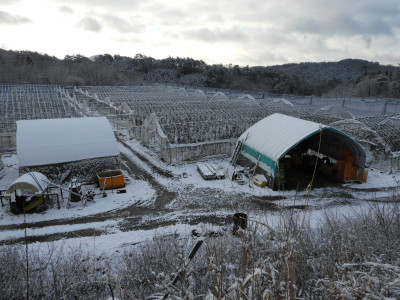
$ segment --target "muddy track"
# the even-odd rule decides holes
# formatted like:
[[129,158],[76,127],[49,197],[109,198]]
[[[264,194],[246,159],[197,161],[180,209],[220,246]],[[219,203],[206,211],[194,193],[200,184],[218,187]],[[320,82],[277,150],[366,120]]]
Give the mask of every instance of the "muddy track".
[[[26,240],[28,243],[43,242],[50,242],[59,240],[64,239],[84,237],[92,236],[99,236],[104,233],[104,231],[93,229],[81,229],[83,230],[78,230],[71,232],[51,234],[47,235],[35,236],[27,236]],[[6,245],[23,244],[25,243],[25,239],[26,238],[22,237],[16,239],[3,241],[1,245]]]
[[[62,233],[62,232],[47,235],[29,236],[27,238],[27,243],[44,242],[49,242],[56,241],[64,239],[84,237],[94,237],[102,235],[107,233],[107,229],[102,230],[91,228]],[[177,224],[178,222],[182,223],[184,220],[180,219],[172,220],[160,220],[157,223],[157,219],[153,219],[147,224],[141,224],[139,225],[135,224],[138,220],[133,221],[130,217],[124,224],[119,225],[119,229],[124,232],[135,230],[149,230],[157,228],[162,228],[168,226]],[[206,222],[211,224],[218,225],[224,224],[226,222],[226,218],[222,216],[191,216],[189,221],[188,219],[186,223],[192,225]],[[21,244],[25,243],[25,237],[15,239],[3,241],[0,242],[1,245],[8,245]]]
[[173,178],[174,176],[168,171],[159,167],[154,164],[149,160],[134,149],[128,144],[124,141],[118,137],[117,136],[117,140],[127,148],[136,156],[141,160],[143,161],[151,168],[153,172],[161,175],[167,178]]
[[[139,175],[151,184],[156,191],[156,197],[154,207],[141,207],[139,201],[128,207],[124,208],[88,216],[75,218],[44,221],[32,223],[27,223],[26,227],[31,229],[38,228],[43,228],[49,226],[76,224],[82,224],[105,221],[110,219],[127,218],[140,217],[145,215],[149,215],[160,212],[160,210],[164,209],[165,205],[177,197],[178,193],[169,191],[155,180],[152,175],[147,173],[136,164],[126,155],[121,153],[121,158],[122,158],[127,170],[131,174],[135,174]],[[0,230],[18,230],[26,228],[24,224],[14,224],[12,225],[6,225],[0,226]],[[132,224],[133,228],[134,224]]]
[[151,184],[156,191],[157,196],[155,201],[154,208],[158,210],[162,209],[170,202],[178,196],[178,192],[171,192],[167,190],[164,186],[157,182],[151,174],[149,174],[139,167],[125,154],[121,153],[121,157],[129,169],[131,174],[139,174],[146,180]]
[[[121,153],[122,164],[124,169],[135,178],[146,180],[154,189],[156,193],[154,205],[147,207],[142,207],[142,201],[137,201],[128,207],[88,216],[66,219],[44,221],[26,224],[27,228],[31,229],[74,224],[88,224],[88,228],[63,233],[59,232],[46,235],[31,236],[27,238],[28,243],[56,241],[62,239],[99,236],[108,232],[108,228],[90,228],[90,223],[101,222],[112,219],[119,221],[115,228],[124,232],[136,230],[148,230],[181,223],[193,225],[201,223],[207,223],[217,225],[226,224],[227,216],[215,214],[222,209],[223,211],[240,209],[244,211],[259,210],[277,211],[283,208],[276,202],[287,198],[283,196],[249,196],[244,194],[226,195],[220,190],[206,189],[189,189],[179,192],[171,191],[157,181],[154,176],[163,176],[169,178],[173,177],[170,173],[155,166],[144,157],[135,151],[128,145],[122,142],[129,149],[150,168],[151,173],[143,169],[132,159],[128,155]],[[355,200],[348,188],[344,189],[322,190],[311,194],[310,198],[320,198],[325,196],[334,197],[338,199]],[[0,230],[21,230],[25,229],[25,224],[1,225]],[[26,242],[24,237],[16,239],[1,241],[0,244],[17,244]],[[171,214],[177,209],[185,208],[190,212],[176,217]],[[283,207],[285,209],[305,209],[304,205]],[[235,198],[232,206],[224,200]],[[173,202],[170,209],[165,207]],[[369,192],[376,192],[372,188]],[[379,197],[378,201],[383,199]]]

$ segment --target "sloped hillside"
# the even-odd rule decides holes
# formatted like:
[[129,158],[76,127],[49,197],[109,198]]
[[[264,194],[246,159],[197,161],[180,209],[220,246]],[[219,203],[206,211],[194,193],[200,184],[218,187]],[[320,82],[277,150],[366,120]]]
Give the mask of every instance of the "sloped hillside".
[[155,59],[142,54],[136,54],[133,58],[124,56],[106,54],[94,56],[90,58],[80,55],[67,55],[63,60],[40,53],[25,51],[8,51],[0,49],[0,82],[21,82],[50,83],[84,85],[107,85],[148,82],[173,84],[264,92],[276,94],[344,96],[377,97],[400,97],[400,68],[393,66],[384,66],[377,63],[358,59],[347,59],[336,62],[302,63],[273,66],[257,66],[253,67],[233,65],[208,65],[204,61],[191,58],[170,57],[163,59]]

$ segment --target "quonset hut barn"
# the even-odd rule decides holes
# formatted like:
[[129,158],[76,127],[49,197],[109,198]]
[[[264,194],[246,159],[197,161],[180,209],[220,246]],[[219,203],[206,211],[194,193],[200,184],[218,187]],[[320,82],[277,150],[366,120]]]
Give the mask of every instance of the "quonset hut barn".
[[335,179],[340,181],[363,180],[366,157],[365,152],[357,142],[347,135],[340,131],[324,125],[276,113],[261,120],[248,129],[239,137],[235,152],[232,159],[233,163],[237,162],[244,166],[256,166],[256,171],[267,176],[269,186],[276,189],[284,184],[285,188],[297,188],[302,182],[306,185],[310,182],[316,162],[319,177],[324,177],[331,182]]
[[76,178],[81,182],[94,182],[96,172],[109,169],[115,169],[119,163],[119,152],[114,134],[109,122],[106,117],[92,117],[90,118],[71,118],[55,119],[23,120],[17,121],[17,131],[16,135],[17,147],[17,152],[20,174],[30,171],[37,171],[44,174],[51,180],[55,182],[60,183]]

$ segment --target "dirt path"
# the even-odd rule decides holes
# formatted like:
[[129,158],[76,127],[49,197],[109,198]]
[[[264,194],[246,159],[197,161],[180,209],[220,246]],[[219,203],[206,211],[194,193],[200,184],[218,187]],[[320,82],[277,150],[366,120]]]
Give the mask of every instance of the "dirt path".
[[[100,229],[89,228],[68,232],[61,232],[45,235],[31,236],[27,236],[27,243],[44,242],[51,242],[70,238],[93,237],[99,236],[103,234],[107,234],[108,230],[106,229],[102,230]],[[133,218],[127,218],[126,221],[119,225],[118,227],[121,231],[126,232],[134,230],[149,230],[157,228],[161,228],[179,223],[182,223],[183,220],[179,219],[173,220],[164,220],[158,223],[157,220],[153,220],[147,224],[136,224],[136,220]],[[226,223],[226,216],[191,216],[187,224],[194,225],[206,222],[210,224],[220,225]],[[2,244],[5,245],[24,244],[25,240],[24,236],[19,238],[10,240],[2,241]]]
[[[162,185],[156,180],[155,180],[153,175],[148,173],[142,169],[125,154],[121,153],[121,157],[123,161],[127,168],[127,171],[131,174],[135,174],[139,175],[151,184],[151,185],[156,191],[157,196],[155,203],[154,208],[158,210],[164,208],[165,205],[177,197],[177,192],[170,192]],[[156,174],[161,175],[158,171]]]
[[[243,211],[247,212],[256,211],[276,211],[282,209],[278,202],[286,198],[282,196],[250,196],[246,194],[230,194],[220,190],[205,188],[194,189],[190,187],[177,191],[172,191],[158,182],[155,178],[160,176],[168,178],[173,178],[171,173],[156,166],[123,142],[123,146],[129,148],[136,157],[133,159],[128,155],[121,153],[122,164],[124,169],[134,177],[146,180],[156,191],[154,206],[143,207],[140,200],[128,207],[88,216],[66,219],[44,221],[26,224],[26,228],[32,229],[75,224],[88,224],[88,228],[66,232],[60,232],[35,236],[30,236],[26,239],[29,243],[38,242],[47,242],[70,238],[99,236],[108,232],[111,228],[90,228],[90,223],[112,220],[118,220],[118,224],[114,227],[124,232],[136,230],[150,230],[180,223],[194,225],[201,223],[207,223],[218,225],[225,223],[228,211]],[[336,198],[339,206],[342,201],[361,201],[354,198],[351,193],[357,190],[349,188],[335,188],[315,190],[311,193],[310,199]],[[0,230],[6,231],[15,230],[24,230],[25,224],[1,225]],[[16,244],[25,242],[24,237],[2,241],[2,244]],[[151,174],[135,162],[137,157],[151,170]],[[286,209],[303,209],[304,205],[291,206],[287,204]],[[181,214],[174,214],[175,211],[186,211]]]
[[[96,222],[100,222],[111,219],[120,218],[131,218],[132,220],[136,217],[140,217],[144,215],[149,215],[160,212],[166,205],[177,197],[178,193],[169,191],[155,180],[153,176],[142,169],[125,154],[121,153],[121,157],[125,166],[125,169],[131,174],[135,174],[142,177],[144,179],[149,182],[156,191],[156,197],[154,207],[141,207],[141,201],[136,202],[132,205],[125,208],[101,213],[89,216],[74,218],[53,220],[30,223],[25,224],[27,228],[43,228],[49,226],[53,226],[75,224],[84,224]],[[12,225],[4,225],[0,226],[0,230],[17,230],[26,228],[24,224],[14,224]]]
[[127,148],[136,156],[141,160],[147,164],[152,170],[153,172],[158,174],[167,178],[172,178],[174,177],[170,171],[163,169],[159,167],[154,164],[144,156],[138,152],[128,144],[124,141],[118,137],[117,136],[117,140],[123,145]]

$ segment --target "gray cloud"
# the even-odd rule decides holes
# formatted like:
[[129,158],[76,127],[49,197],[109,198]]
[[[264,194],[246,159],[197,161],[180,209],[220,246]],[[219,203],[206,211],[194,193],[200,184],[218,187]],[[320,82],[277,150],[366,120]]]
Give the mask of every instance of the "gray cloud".
[[366,31],[374,35],[393,35],[393,31],[391,26],[388,24],[389,23],[382,20],[384,19],[376,19],[371,22],[368,22],[366,27]]
[[208,21],[218,23],[224,23],[225,21],[222,15],[218,14],[213,14],[207,17],[207,19]]
[[181,19],[185,19],[188,17],[190,17],[186,12],[179,8],[171,7],[159,7],[155,12],[155,16],[163,18],[167,18],[175,21],[179,21]]
[[269,28],[251,28],[249,31],[253,33],[253,41],[256,43],[260,43],[266,45],[275,47],[276,46],[284,44],[289,42],[293,40],[288,35],[284,34],[280,28],[271,27]]
[[63,13],[69,14],[73,14],[74,12],[74,10],[69,6],[63,5],[59,7],[59,11]]
[[21,0],[2,0],[1,3],[3,5],[15,4],[16,3],[21,2]]
[[363,38],[365,42],[367,50],[368,49],[371,47],[372,38],[369,36],[364,36]]
[[378,53],[373,53],[369,59],[382,63],[387,64],[391,64],[395,66],[398,66],[400,63],[400,58],[399,56],[395,56],[391,54],[385,53],[382,54]]
[[[400,0],[377,1],[373,0],[304,0],[300,1],[286,0],[239,0],[199,1],[191,0],[183,1],[145,0],[44,0],[48,3],[57,4],[58,14],[73,14],[79,22],[75,24],[84,30],[101,33],[109,44],[103,47],[112,47],[117,40],[118,51],[125,52],[139,48],[141,52],[147,55],[167,56],[184,55],[212,61],[222,59],[221,63],[231,62],[235,64],[250,65],[306,61],[330,61],[349,57],[388,61],[393,60],[396,65],[395,56],[400,45]],[[16,24],[28,19],[0,12],[0,23]],[[0,6],[21,2],[23,0],[0,0]],[[225,56],[222,46],[228,44],[230,48]],[[30,17],[30,12],[20,14]],[[198,47],[198,43],[202,43],[203,47]]]
[[121,32],[130,32],[132,29],[133,31],[133,25],[126,21],[121,18],[117,17],[118,16],[106,15],[108,16],[104,16],[104,21],[113,28]]
[[90,17],[85,17],[87,18],[82,19],[77,25],[85,30],[90,31],[96,32],[100,32],[101,30],[101,26],[99,22],[95,19]]
[[169,26],[186,26],[193,22],[193,17],[191,12],[185,10],[185,7],[181,7],[177,8],[177,7],[158,6],[153,3],[153,6],[149,6],[149,11],[154,12],[154,19],[157,23]]
[[362,3],[360,8],[358,10],[359,13],[369,16],[395,17],[397,18],[399,16],[400,12],[400,5],[399,1],[395,0],[391,0],[389,1],[382,1],[376,2],[378,1],[368,2]]
[[[134,0],[83,0],[85,1],[79,0],[69,0],[68,3],[69,4],[75,3],[81,6],[85,6],[89,8],[101,8],[110,11],[130,11],[134,9],[137,9],[142,6],[146,5],[146,1]],[[54,2],[57,1],[63,5],[67,2],[64,0],[53,0]]]
[[[373,35],[390,35],[393,33],[391,28],[386,22],[381,19],[365,20],[356,20],[350,17],[342,17],[335,20],[329,24],[327,24],[327,32],[331,31],[333,33],[348,35],[370,34]],[[339,26],[334,27],[335,24]]]
[[6,24],[13,25],[30,23],[31,21],[31,20],[25,17],[20,16],[16,15],[11,15],[10,13],[2,11],[0,11],[0,24]]
[[[105,23],[111,28],[125,34],[134,32],[136,33],[144,30],[145,27],[146,26],[138,22],[133,22],[129,20],[129,21],[118,16],[110,15],[106,15],[102,17]],[[136,16],[131,18],[132,20],[136,20],[140,19]]]
[[202,28],[194,30],[188,30],[184,32],[184,37],[188,39],[197,40],[214,43],[215,42],[224,42],[228,41],[231,42],[240,41],[244,41],[248,39],[247,35],[241,30],[236,27],[233,27],[229,29],[217,29],[211,30],[207,28]]
[[254,55],[246,55],[246,60],[249,64],[254,66],[257,65],[268,65],[289,63],[290,62],[286,56],[275,52],[276,51],[271,51],[265,50],[267,51],[263,51],[252,53]]
[[358,35],[392,35],[393,33],[392,29],[387,22],[382,19],[362,20],[357,20],[350,16],[340,16],[335,18],[329,19],[317,20],[313,18],[297,18],[292,20],[285,28],[288,32],[296,32],[305,34],[310,33],[310,34],[329,35],[349,36]]

